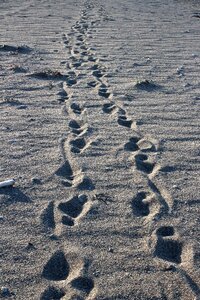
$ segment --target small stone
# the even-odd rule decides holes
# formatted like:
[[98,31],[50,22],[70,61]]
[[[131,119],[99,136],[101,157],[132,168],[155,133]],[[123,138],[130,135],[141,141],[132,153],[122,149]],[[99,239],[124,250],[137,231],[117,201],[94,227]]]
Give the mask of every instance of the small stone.
[[112,253],[115,251],[110,247],[109,246],[108,250],[111,254]]

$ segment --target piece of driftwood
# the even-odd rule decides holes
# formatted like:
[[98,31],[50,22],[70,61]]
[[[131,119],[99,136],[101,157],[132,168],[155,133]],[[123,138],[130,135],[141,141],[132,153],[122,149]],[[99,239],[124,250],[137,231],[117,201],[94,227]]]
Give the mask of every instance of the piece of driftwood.
[[7,180],[0,182],[0,188],[8,186],[10,186],[14,185],[15,181],[14,179],[9,179],[11,180]]

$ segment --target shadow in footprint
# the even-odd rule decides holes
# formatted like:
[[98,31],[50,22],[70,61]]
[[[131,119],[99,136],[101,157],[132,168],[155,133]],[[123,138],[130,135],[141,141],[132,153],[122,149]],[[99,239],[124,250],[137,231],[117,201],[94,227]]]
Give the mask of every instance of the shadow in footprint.
[[97,84],[99,84],[95,81],[91,81],[87,83],[88,87],[96,87]]
[[[73,218],[77,218],[81,213],[83,209],[84,205],[87,201],[87,196],[85,195],[79,195],[74,197],[70,200],[68,202],[62,203],[59,204],[58,207],[63,213],[68,215],[69,216]],[[70,221],[66,219],[66,222],[70,223]],[[71,226],[68,224],[67,224],[67,225]]]
[[72,146],[71,151],[74,153],[80,153],[82,149],[86,146],[86,143],[84,138],[77,138],[77,139],[70,141],[70,143]]
[[154,163],[151,163],[146,160],[148,160],[148,156],[144,154],[137,154],[135,157],[135,161],[137,169],[146,173],[149,174],[152,172],[155,165]]
[[64,280],[68,277],[69,273],[69,265],[65,257],[65,255],[63,251],[59,251],[55,252],[46,264],[43,269],[42,276],[47,279],[57,281]]
[[94,190],[95,188],[94,184],[93,184],[91,179],[87,177],[84,177],[82,181],[77,185],[77,188],[80,190]]
[[173,226],[163,226],[159,228],[158,228],[156,233],[157,233],[158,236],[166,237],[167,236],[173,236],[174,234],[174,230]]
[[128,143],[125,144],[124,149],[127,151],[132,151],[130,152],[134,151],[137,151],[139,148],[137,144],[137,143],[140,139],[137,137],[133,137],[131,138],[130,138]]
[[63,290],[59,288],[56,288],[52,286],[49,286],[42,294],[40,298],[40,300],[58,300],[62,299],[63,296],[65,296],[65,294]]
[[133,212],[136,216],[145,217],[143,216],[148,216],[150,212],[149,205],[149,203],[145,202],[147,196],[145,192],[139,192],[136,197],[132,200],[132,208]]
[[78,104],[74,103],[72,103],[70,107],[71,107],[72,111],[76,114],[81,114],[82,110]]
[[63,217],[62,215],[62,222],[63,224],[71,227],[74,226],[74,220],[73,219],[69,217],[64,215]]
[[124,115],[120,115],[118,118],[118,124],[125,127],[131,128],[131,126],[133,122],[132,120],[127,120],[127,117]]
[[109,98],[110,94],[108,91],[107,87],[105,85],[101,85],[99,88],[98,94],[100,95],[98,96],[101,96],[105,98]]
[[103,75],[100,70],[97,70],[93,71],[92,75],[93,73],[93,77],[94,76],[97,78],[101,78]]
[[76,120],[71,120],[69,123],[69,127],[70,127],[72,132],[77,135],[81,134],[83,131],[83,130],[79,124]]
[[115,108],[116,110],[116,107],[114,103],[115,102],[110,102],[112,103],[106,103],[104,104],[102,109],[104,113],[109,113],[107,114],[111,113]]
[[94,283],[92,279],[91,278],[83,277],[79,277],[72,280],[71,285],[74,288],[83,292],[87,294],[89,294],[94,287]]
[[182,245],[182,243],[178,241],[171,239],[166,239],[168,238],[162,239],[164,238],[158,238],[155,250],[155,255],[160,258],[167,261],[173,262],[178,264],[181,263]]
[[74,178],[72,169],[68,161],[67,161],[54,173],[58,176],[63,177],[69,181],[71,182],[68,182],[70,187],[72,184],[73,178]]

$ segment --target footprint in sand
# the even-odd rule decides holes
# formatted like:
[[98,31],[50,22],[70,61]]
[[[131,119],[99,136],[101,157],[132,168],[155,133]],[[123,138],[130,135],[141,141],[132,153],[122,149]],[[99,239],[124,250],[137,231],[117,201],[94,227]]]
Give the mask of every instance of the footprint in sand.
[[55,299],[59,300],[62,299],[65,295],[65,294],[64,290],[53,286],[49,286],[42,294],[40,298],[40,300],[57,300]]
[[72,255],[68,257],[62,250],[59,250],[54,253],[46,263],[43,268],[42,277],[50,281],[56,281],[57,283],[61,282],[66,281],[65,288],[64,288],[62,283],[62,288],[51,285],[41,294],[40,300],[60,299],[67,294],[71,299],[84,299],[82,298],[90,294],[94,287],[94,280],[86,275],[88,267],[88,264],[84,263],[79,259],[75,260]]
[[136,154],[135,157],[135,161],[136,167],[138,170],[148,174],[152,173],[153,170],[155,166],[155,163],[149,162],[148,160],[148,156],[145,154]]
[[108,90],[108,89],[106,85],[105,84],[101,84],[99,88],[98,94],[100,95],[98,96],[101,96],[105,98],[109,98],[111,95],[110,91],[109,93]]
[[76,153],[81,153],[87,146],[87,144],[84,138],[77,138],[73,140],[72,140],[69,142],[71,146],[71,152]]
[[133,121],[130,119],[128,119],[126,115],[119,115],[118,118],[118,124],[125,127],[129,128],[133,127],[132,126]]
[[[62,217],[62,223],[65,225],[70,226],[74,226],[75,224],[75,220],[79,217],[81,217],[86,214],[90,206],[87,196],[83,194],[80,195],[76,196],[75,196],[70,200],[66,202],[63,202],[58,205],[58,209],[64,214]],[[85,205],[88,204],[89,204],[89,205]]]
[[59,281],[66,280],[69,274],[70,268],[65,256],[64,252],[60,250],[59,250],[55,252],[48,261],[43,268],[42,277],[44,277],[46,279],[54,281]]
[[183,243],[179,241],[177,237],[173,235],[176,233],[175,232],[174,228],[171,226],[163,226],[159,228],[158,228],[155,235],[156,235],[156,242],[154,252],[154,256],[155,256],[163,260],[177,264],[180,264],[182,260],[181,258],[183,246]]
[[98,79],[102,77],[103,75],[103,73],[99,70],[94,70],[92,73],[92,75]]
[[116,110],[117,108],[114,102],[108,102],[110,103],[105,103],[102,108],[103,112],[109,114]]
[[146,199],[147,195],[147,193],[143,192],[139,192],[134,199],[133,199],[131,204],[133,212],[136,216],[145,217],[143,216],[148,216],[150,213],[149,203]]
[[128,141],[124,146],[124,150],[132,152],[139,150],[138,144],[137,144],[140,140],[140,138],[138,137],[133,137],[129,139],[129,143]]
[[71,121],[70,119],[69,126],[70,128],[72,133],[78,136],[82,136],[81,135],[86,133],[88,128],[87,125],[88,124],[86,124],[82,126],[81,127],[80,123],[73,119]]
[[79,105],[74,102],[70,105],[70,107],[74,114],[78,114],[79,116],[81,114],[83,110],[82,109]]
[[56,175],[63,178],[62,184],[66,186],[66,187],[70,187],[72,186],[74,177],[72,168],[69,162],[66,160],[64,164],[55,172]]

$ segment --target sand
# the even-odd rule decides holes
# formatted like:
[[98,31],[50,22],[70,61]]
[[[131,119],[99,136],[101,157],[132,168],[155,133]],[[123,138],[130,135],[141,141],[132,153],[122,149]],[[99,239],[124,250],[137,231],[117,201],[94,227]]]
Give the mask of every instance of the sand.
[[200,38],[199,29],[200,7],[198,1],[152,0],[62,1],[10,0],[0,2],[0,181],[15,179],[14,186],[0,187],[0,261],[1,267],[0,288],[0,298],[23,300],[48,300],[59,299],[68,300],[155,299],[178,299],[189,300],[200,299],[200,237],[199,158]]

